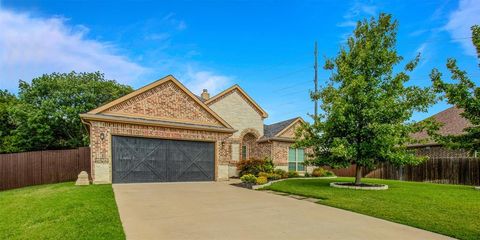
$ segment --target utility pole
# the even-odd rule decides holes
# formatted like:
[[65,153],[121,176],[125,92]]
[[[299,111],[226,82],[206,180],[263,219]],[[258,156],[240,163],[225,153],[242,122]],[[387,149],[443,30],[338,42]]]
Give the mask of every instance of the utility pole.
[[314,115],[316,119],[318,115],[318,95],[317,97],[318,90],[318,65],[317,60],[318,54],[317,45],[317,41],[315,41],[314,52],[314,58],[315,56],[314,65],[314,86],[315,84],[314,91],[315,95],[314,104]]

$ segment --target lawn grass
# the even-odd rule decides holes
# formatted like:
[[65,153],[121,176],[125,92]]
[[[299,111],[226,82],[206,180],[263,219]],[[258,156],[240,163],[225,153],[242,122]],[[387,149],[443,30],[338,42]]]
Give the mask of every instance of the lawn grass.
[[56,184],[43,185],[6,191],[0,191],[0,239],[118,239],[125,239],[111,185],[75,186],[72,182]]
[[338,178],[336,179],[301,180],[288,180],[275,183],[265,189],[305,196],[319,199],[318,203],[368,215],[442,234],[461,239],[480,239],[480,191],[474,190],[472,186],[467,186],[413,182],[405,182],[389,180],[369,179],[364,179],[364,182],[388,184],[390,189],[382,191],[354,190],[329,187],[329,182],[351,182],[354,178]]

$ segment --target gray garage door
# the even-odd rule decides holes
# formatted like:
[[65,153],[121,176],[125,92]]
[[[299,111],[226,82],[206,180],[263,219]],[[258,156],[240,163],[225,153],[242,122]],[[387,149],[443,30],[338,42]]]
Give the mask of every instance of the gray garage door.
[[214,143],[205,142],[183,141],[131,137],[113,136],[112,143],[112,177],[113,183],[165,182],[196,181],[210,181],[214,180]]

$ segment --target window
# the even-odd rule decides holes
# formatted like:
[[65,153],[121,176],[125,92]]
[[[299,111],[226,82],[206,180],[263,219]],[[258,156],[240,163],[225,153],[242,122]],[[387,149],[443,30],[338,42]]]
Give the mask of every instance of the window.
[[303,165],[304,159],[304,149],[290,148],[289,147],[288,166],[289,171],[304,171],[304,163]]
[[242,160],[246,160],[247,158],[247,147],[248,146],[244,145],[242,147],[241,157],[242,155]]

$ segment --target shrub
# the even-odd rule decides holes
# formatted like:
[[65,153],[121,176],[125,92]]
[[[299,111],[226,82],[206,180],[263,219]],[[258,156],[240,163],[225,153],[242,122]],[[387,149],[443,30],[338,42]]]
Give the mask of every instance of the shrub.
[[243,183],[250,183],[255,184],[257,181],[257,177],[256,177],[252,174],[245,174],[247,175],[243,175],[240,179]]
[[246,174],[252,174],[256,176],[261,172],[272,173],[274,169],[274,165],[271,159],[267,158],[262,160],[260,159],[255,159],[241,160],[241,161],[237,163],[237,167],[240,173],[240,177]]
[[334,176],[336,175],[331,171],[329,170],[326,170],[326,171],[325,177],[329,177]]
[[312,172],[312,176],[315,177],[322,177],[324,176],[326,171],[323,168],[319,167],[320,168],[315,168]]
[[304,177],[313,177],[309,174],[311,173],[305,172]]
[[321,168],[315,168],[312,172],[312,176],[315,177],[325,177],[334,176],[336,175],[332,172],[328,170],[326,170],[320,167]]
[[285,179],[283,178],[288,178],[289,174],[288,176],[288,172],[284,171],[286,170],[280,169],[276,169],[275,168],[274,173],[279,175],[281,177],[279,178]]
[[288,174],[288,178],[290,178],[299,177],[299,176],[298,172],[294,171],[289,171]]
[[262,185],[267,183],[268,181],[269,180],[265,177],[263,176],[259,176],[261,177],[256,178],[256,184],[258,185]]
[[279,174],[273,173],[260,172],[258,175],[260,177],[265,177],[269,180],[276,180],[281,179],[281,176]]

